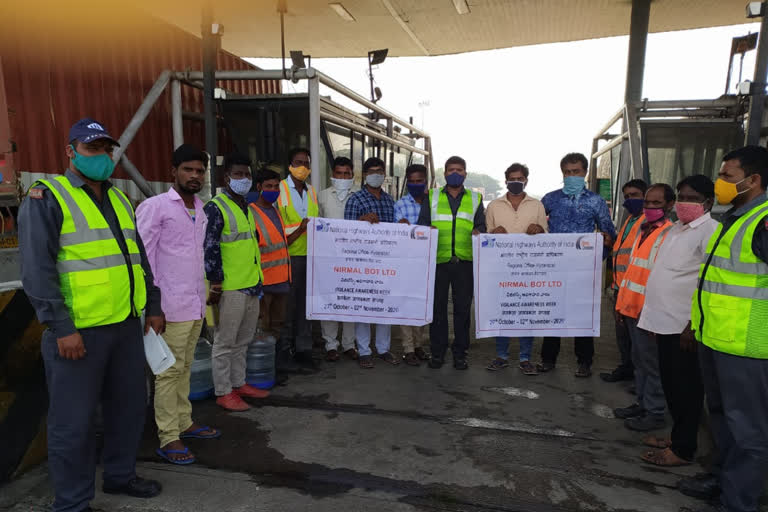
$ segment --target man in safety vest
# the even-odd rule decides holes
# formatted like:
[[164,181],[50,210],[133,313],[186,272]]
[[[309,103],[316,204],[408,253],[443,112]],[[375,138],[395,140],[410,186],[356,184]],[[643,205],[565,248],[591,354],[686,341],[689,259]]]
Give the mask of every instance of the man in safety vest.
[[[39,321],[47,326],[40,343],[49,391],[48,430],[48,468],[54,489],[53,511],[87,510],[94,495],[97,456],[94,436],[94,412],[101,403],[105,429],[102,455],[104,463],[103,491],[147,498],[157,496],[162,491],[159,482],[139,478],[135,472],[136,455],[143,431],[146,407],[145,364],[142,335],[151,328],[162,334],[165,322],[161,307],[161,299],[136,226],[134,211],[127,197],[108,181],[113,171],[112,150],[118,144],[96,120],[85,118],[72,125],[65,151],[70,164],[64,175],[36,182],[21,205],[18,217],[22,280],[26,294],[36,310]],[[146,306],[146,319],[143,329],[139,318]]]
[[691,323],[697,340],[701,342],[699,353],[707,405],[718,454],[713,474],[701,475],[681,481],[678,489],[689,495],[705,498],[720,498],[719,510],[733,512],[753,512],[759,510],[760,497],[764,490],[768,471],[768,282],[768,204],[765,187],[768,183],[768,150],[762,147],[748,146],[725,155],[715,186],[715,195],[720,204],[734,206],[723,217],[722,225],[714,232],[708,244],[706,258],[700,269],[698,288],[693,298]]
[[307,253],[307,236],[306,227],[311,217],[317,217],[319,212],[317,193],[313,186],[306,182],[311,171],[309,150],[297,147],[289,152],[289,176],[280,183],[280,192],[278,200],[278,208],[284,224],[291,264],[292,280],[288,300],[286,319],[278,348],[280,354],[291,350],[295,352],[295,360],[306,367],[314,368],[315,364],[312,355],[312,338],[310,321],[306,319]]
[[470,322],[473,291],[472,236],[486,231],[485,212],[481,194],[464,188],[464,182],[467,175],[465,159],[454,155],[446,161],[444,174],[447,185],[443,188],[429,190],[428,200],[422,202],[418,224],[438,229],[438,240],[433,319],[430,329],[431,351],[430,368],[437,369],[442,367],[448,346],[448,296],[451,289],[453,295],[454,341],[452,348],[454,369],[468,369],[466,357],[470,339]]
[[616,418],[623,419],[626,428],[638,431],[646,431],[660,429],[665,425],[665,399],[660,378],[657,347],[654,338],[646,331],[638,327],[638,320],[644,305],[647,282],[662,243],[673,225],[668,216],[674,206],[675,200],[675,191],[668,184],[654,184],[649,187],[645,196],[643,211],[645,219],[631,252],[629,264],[621,282],[615,306],[617,322],[626,324],[631,339],[632,359],[635,369],[636,402],[627,407],[613,410]]
[[[613,249],[612,258],[613,278],[611,288],[613,292],[614,306],[623,277],[626,272],[629,262],[631,250],[645,220],[643,213],[644,196],[647,190],[647,185],[642,179],[633,179],[624,184],[622,191],[624,198],[623,206],[629,214],[618,233]],[[634,368],[631,358],[631,343],[626,323],[616,321],[615,326],[616,340],[621,359],[620,365],[610,373],[601,373],[600,378],[607,382],[615,382],[634,379]]]
[[251,408],[241,397],[262,398],[268,396],[268,392],[246,384],[246,354],[248,346],[254,338],[259,318],[259,301],[262,294],[263,277],[254,216],[252,210],[245,204],[245,197],[251,189],[252,181],[249,158],[234,153],[225,159],[225,190],[210,200],[204,207],[208,222],[204,244],[204,265],[207,278],[210,283],[208,303],[219,307],[219,323],[216,330],[212,354],[212,369],[217,404],[229,411],[243,411]]
[[271,169],[263,168],[257,172],[256,185],[259,196],[257,201],[249,205],[253,210],[259,242],[262,269],[264,274],[263,289],[264,295],[261,301],[261,330],[267,335],[278,337],[283,327],[286,306],[291,280],[290,260],[283,222],[275,205],[279,194],[280,175]]

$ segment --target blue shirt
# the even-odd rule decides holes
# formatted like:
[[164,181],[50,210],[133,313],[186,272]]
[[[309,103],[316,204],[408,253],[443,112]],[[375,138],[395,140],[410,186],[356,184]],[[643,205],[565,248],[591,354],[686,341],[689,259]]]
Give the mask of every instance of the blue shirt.
[[285,180],[288,186],[294,208],[299,216],[303,219],[307,218],[308,206],[308,196],[309,192],[306,184],[301,194],[296,188],[295,182],[291,176],[288,176]]
[[[421,208],[421,204],[414,199],[412,195],[408,194],[397,201],[394,206],[394,221],[398,222],[402,219],[407,219],[410,224],[416,224],[418,220]],[[429,196],[425,195],[425,200]]]
[[576,196],[568,196],[560,189],[547,194],[541,199],[548,217],[549,233],[592,233],[596,230],[606,233],[615,239],[616,233],[607,204],[602,197],[595,193],[586,189]]
[[390,223],[394,222],[394,201],[391,196],[382,190],[381,193],[381,199],[377,199],[365,186],[363,189],[355,193],[349,198],[345,207],[344,219],[349,220],[359,220],[359,217],[369,213],[376,213],[380,222],[386,222]]

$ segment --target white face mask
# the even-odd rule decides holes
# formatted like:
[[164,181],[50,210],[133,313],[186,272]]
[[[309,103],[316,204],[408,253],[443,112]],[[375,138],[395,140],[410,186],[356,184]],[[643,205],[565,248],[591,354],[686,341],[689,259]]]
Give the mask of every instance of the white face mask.
[[230,179],[229,186],[233,192],[241,196],[246,196],[251,189],[252,185],[252,180],[248,178],[236,179]]
[[382,186],[386,178],[385,174],[370,174],[366,177],[365,181],[367,185],[373,188],[378,188]]
[[342,201],[346,198],[354,182],[354,179],[343,179],[331,178],[332,186],[336,191],[338,199]]

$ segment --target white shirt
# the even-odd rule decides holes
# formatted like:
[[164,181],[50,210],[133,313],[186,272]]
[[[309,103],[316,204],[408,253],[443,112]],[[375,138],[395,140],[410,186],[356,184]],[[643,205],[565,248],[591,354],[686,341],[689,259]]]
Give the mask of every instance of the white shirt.
[[672,227],[661,245],[647,283],[644,306],[640,316],[638,326],[642,329],[658,334],[681,334],[690,320],[692,299],[697,286],[700,265],[705,261],[707,244],[719,224],[708,213],[686,225],[678,221]]
[[330,187],[323,190],[318,193],[319,212],[319,216],[324,218],[339,219],[344,219],[344,212],[346,204],[349,198],[360,188],[353,186],[348,192],[343,201],[338,199],[337,192],[334,187]]
[[304,189],[302,194],[299,194],[292,177],[288,176],[285,181],[287,182],[293,205],[297,213],[302,219],[307,218],[308,206],[308,193],[309,195],[308,187],[305,185]]

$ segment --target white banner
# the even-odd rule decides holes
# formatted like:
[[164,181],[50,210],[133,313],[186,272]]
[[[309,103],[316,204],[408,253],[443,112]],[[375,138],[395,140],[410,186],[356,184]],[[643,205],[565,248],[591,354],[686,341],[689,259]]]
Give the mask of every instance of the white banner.
[[481,338],[496,336],[558,336],[563,337],[600,336],[600,301],[601,297],[603,237],[600,233],[584,234],[485,234],[473,237],[476,337]]
[[433,314],[435,267],[437,244],[437,231],[428,227],[388,223],[371,224],[367,222],[317,218],[311,218],[308,226],[307,287],[307,319],[417,326],[431,323]]

